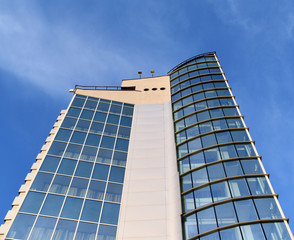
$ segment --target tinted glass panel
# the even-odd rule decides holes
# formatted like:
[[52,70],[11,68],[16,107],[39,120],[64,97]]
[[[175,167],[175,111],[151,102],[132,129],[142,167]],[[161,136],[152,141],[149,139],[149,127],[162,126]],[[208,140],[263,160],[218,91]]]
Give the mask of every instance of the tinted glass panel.
[[83,212],[81,216],[82,221],[83,220],[95,222],[99,222],[98,221],[100,214],[102,202],[98,201],[86,200],[83,208]]

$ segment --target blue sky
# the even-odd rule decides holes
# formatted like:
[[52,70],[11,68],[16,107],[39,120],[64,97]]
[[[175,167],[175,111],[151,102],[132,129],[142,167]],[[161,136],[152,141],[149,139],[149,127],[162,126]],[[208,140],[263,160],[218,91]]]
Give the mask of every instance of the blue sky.
[[188,0],[182,1],[168,0],[154,0],[140,1],[136,0],[98,1],[65,0],[33,1],[0,0],[0,48],[1,130],[0,219],[4,219],[19,188],[41,148],[61,109],[65,109],[73,95],[67,91],[76,84],[87,85],[120,85],[122,78],[137,78],[137,70],[143,70],[143,76],[149,76],[149,69],[155,69],[155,75],[164,75],[173,67],[183,60],[203,52],[216,51],[236,98],[259,153],[263,158],[263,162],[276,193],[280,194],[279,199],[286,216],[290,218],[290,226],[294,227],[294,207],[292,203],[294,196],[293,184],[294,180],[294,128],[292,123],[294,118],[293,102],[294,56],[294,2],[290,0],[258,0]]

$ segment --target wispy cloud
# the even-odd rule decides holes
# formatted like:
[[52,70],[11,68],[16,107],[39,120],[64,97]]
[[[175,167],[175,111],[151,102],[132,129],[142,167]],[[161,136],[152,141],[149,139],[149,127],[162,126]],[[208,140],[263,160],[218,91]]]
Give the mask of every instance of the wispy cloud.
[[[31,10],[29,14],[25,11],[21,10],[14,13],[2,9],[0,12],[0,66],[4,69],[13,73],[26,81],[30,81],[50,91],[53,89],[61,89],[79,82],[90,82],[99,85],[99,77],[109,70],[114,63],[123,69],[128,67],[128,63],[125,58],[106,47],[103,42],[96,38],[94,43],[91,38],[85,37],[82,31],[76,31],[74,25],[70,26],[61,23],[56,26],[54,26],[35,11]],[[105,79],[100,80],[105,84]]]

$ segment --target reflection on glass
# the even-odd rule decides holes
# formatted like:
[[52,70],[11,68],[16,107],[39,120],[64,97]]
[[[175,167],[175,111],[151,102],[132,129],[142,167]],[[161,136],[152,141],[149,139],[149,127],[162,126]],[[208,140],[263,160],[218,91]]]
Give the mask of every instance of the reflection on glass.
[[16,217],[11,227],[7,236],[7,238],[11,238],[16,239],[26,240],[29,234],[35,220],[36,216],[32,215],[23,214],[19,213]]
[[58,223],[53,237],[52,240],[57,240],[74,239],[74,235],[76,227],[77,222],[76,221],[64,220],[60,219]]
[[57,219],[55,218],[51,218],[39,216],[29,239],[32,240],[50,240],[52,235],[55,224]]

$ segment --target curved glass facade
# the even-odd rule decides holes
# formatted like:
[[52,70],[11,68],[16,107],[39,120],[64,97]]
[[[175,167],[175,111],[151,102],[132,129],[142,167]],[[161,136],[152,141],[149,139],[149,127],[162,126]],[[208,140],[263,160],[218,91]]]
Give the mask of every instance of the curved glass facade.
[[184,239],[192,239],[205,240],[220,239],[225,240],[232,239],[291,239],[287,222],[281,210],[275,193],[274,193],[256,150],[230,88],[215,53],[207,53],[188,59],[170,71],[171,87],[171,93],[178,164],[180,176],[182,204],[182,219]]

